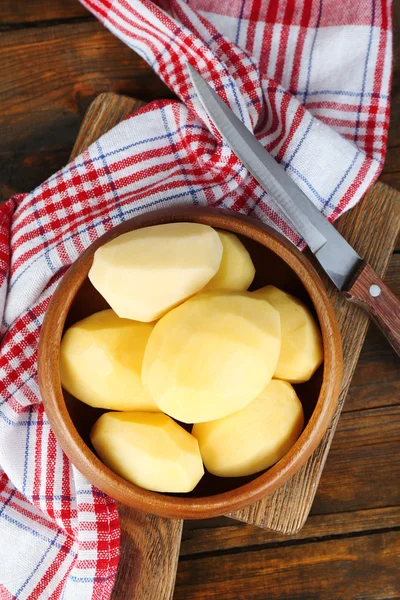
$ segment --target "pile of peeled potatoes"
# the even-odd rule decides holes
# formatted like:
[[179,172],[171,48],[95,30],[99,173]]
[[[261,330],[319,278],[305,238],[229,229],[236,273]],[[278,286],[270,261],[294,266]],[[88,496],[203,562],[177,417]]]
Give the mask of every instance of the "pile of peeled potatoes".
[[106,410],[91,429],[91,442],[100,459],[117,474],[143,488],[161,492],[190,492],[204,475],[204,466],[212,474],[222,477],[241,477],[259,472],[279,461],[296,441],[304,425],[303,407],[292,385],[308,381],[323,360],[323,348],[320,330],[308,308],[298,299],[271,285],[251,292],[247,291],[255,275],[255,269],[247,249],[235,234],[194,223],[167,223],[125,233],[97,249],[88,278],[111,308],[91,315],[70,327],[63,336],[60,355],[61,382],[65,390],[88,405]]

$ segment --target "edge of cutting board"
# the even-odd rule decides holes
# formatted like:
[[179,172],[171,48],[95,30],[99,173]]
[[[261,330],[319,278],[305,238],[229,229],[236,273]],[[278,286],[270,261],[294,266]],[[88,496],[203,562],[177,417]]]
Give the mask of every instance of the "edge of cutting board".
[[[348,302],[334,288],[316,265],[326,284],[337,314],[343,338],[344,374],[339,402],[330,426],[322,441],[303,468],[283,486],[268,497],[248,507],[227,516],[264,528],[287,534],[294,534],[302,527],[309,513],[332,441],[339,418],[365,337],[368,325],[368,318],[363,311]],[[368,260],[379,276],[384,276],[400,229],[400,192],[379,182],[372,186],[358,205],[339,219],[337,226],[344,236],[364,258]],[[145,103],[134,99],[110,93],[105,93],[96,98],[89,108],[74,148],[74,155],[84,149],[93,141],[131,113],[142,107]]]

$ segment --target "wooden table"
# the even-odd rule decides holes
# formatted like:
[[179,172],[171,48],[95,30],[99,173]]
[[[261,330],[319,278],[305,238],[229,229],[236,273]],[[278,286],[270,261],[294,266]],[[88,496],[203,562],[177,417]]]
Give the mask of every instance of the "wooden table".
[[[400,362],[380,333],[371,325],[341,418],[310,517],[301,532],[290,539],[224,518],[185,524],[174,600],[219,598],[223,600],[310,599],[400,599]],[[147,100],[157,97],[171,97],[171,93],[154,75],[144,62],[94,20],[76,0],[0,0],[0,198],[4,199],[17,192],[30,190],[67,162],[83,116],[90,102],[102,91],[113,91]],[[387,159],[381,180],[400,189],[400,38],[395,36],[395,58],[392,95],[392,112]],[[400,296],[400,253],[394,253],[386,279]],[[400,30],[400,5],[395,4],[395,27]]]

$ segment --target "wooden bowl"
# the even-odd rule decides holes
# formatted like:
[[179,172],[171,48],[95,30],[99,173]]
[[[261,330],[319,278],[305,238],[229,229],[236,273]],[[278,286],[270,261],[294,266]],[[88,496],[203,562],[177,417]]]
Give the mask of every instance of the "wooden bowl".
[[[105,234],[90,246],[70,268],[60,283],[49,305],[42,328],[39,349],[39,385],[48,418],[58,440],[70,460],[95,486],[126,505],[161,516],[183,519],[207,518],[229,513],[255,502],[280,486],[305,463],[324,435],[334,411],[341,386],[342,366],[341,340],[338,326],[333,309],[323,284],[309,261],[291,244],[270,228],[253,219],[228,211],[198,207],[178,207],[147,213],[123,223]],[[87,277],[95,251],[98,247],[125,232],[161,223],[186,221],[200,223],[231,231],[239,235],[251,254],[256,270],[256,276],[251,289],[256,289],[268,283],[273,284],[301,298],[313,310],[322,330],[324,350],[324,363],[308,383],[295,386],[304,408],[306,426],[298,441],[279,462],[264,472],[252,476],[239,478],[219,478],[207,473],[191,494],[165,494],[148,491],[126,481],[114,473],[97,458],[90,443],[89,434],[92,425],[104,411],[93,408],[77,400],[62,389],[59,371],[59,356],[60,344],[64,330],[77,321],[109,306],[94,288]]]

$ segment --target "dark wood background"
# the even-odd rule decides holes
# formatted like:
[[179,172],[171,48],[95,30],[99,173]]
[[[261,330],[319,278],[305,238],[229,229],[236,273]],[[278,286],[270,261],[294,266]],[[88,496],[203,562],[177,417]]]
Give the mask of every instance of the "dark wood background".
[[[379,331],[371,325],[308,522],[300,533],[290,539],[224,518],[185,524],[174,600],[204,600],[214,598],[225,600],[361,599],[376,600],[400,598],[400,362]],[[0,199],[5,199],[17,192],[30,190],[67,162],[84,114],[91,101],[101,92],[112,91],[148,100],[172,95],[142,60],[96,22],[76,0],[0,0]],[[399,0],[395,4],[395,51],[390,132],[387,157],[381,180],[400,189],[400,37],[400,4]],[[394,253],[386,280],[400,297],[400,253]]]

